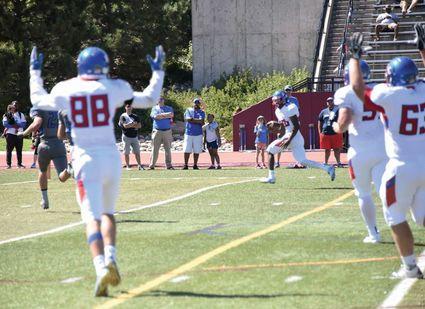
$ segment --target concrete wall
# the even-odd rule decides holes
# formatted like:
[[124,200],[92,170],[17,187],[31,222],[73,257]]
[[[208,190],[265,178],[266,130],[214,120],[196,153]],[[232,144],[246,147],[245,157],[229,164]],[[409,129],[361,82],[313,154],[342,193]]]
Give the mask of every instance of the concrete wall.
[[198,88],[210,83],[219,77],[222,72],[230,73],[236,65],[241,68],[251,67],[257,72],[271,72],[275,70],[289,72],[294,68],[306,66],[308,70],[312,70],[320,18],[323,4],[323,0],[192,0],[193,74],[194,87]]

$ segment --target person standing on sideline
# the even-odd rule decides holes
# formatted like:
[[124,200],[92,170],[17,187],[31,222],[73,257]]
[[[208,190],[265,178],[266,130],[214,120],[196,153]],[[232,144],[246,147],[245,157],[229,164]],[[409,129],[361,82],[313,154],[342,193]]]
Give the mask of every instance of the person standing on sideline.
[[43,57],[34,47],[30,59],[30,93],[33,106],[50,110],[62,111],[68,115],[71,123],[71,134],[74,145],[72,154],[76,181],[77,200],[81,210],[81,215],[86,227],[87,242],[92,258],[96,274],[96,279],[94,293],[96,297],[108,295],[108,288],[119,284],[121,280],[117,265],[115,206],[118,197],[121,174],[121,158],[116,146],[113,119],[116,109],[122,106],[124,102],[132,103],[135,108],[152,108],[159,99],[163,84],[164,76],[163,64],[165,60],[165,55],[162,46],[157,46],[155,60],[148,54],[147,59],[152,71],[152,76],[148,87],[142,92],[135,92],[126,80],[109,78],[109,57],[105,51],[96,47],[88,47],[81,51],[77,60],[77,66],[78,76],[56,84],[49,94],[44,88],[41,73]]
[[10,169],[11,165],[12,153],[13,149],[16,149],[17,159],[17,168],[26,168],[22,163],[22,158],[23,140],[22,136],[18,136],[18,133],[23,131],[26,125],[26,119],[23,113],[18,111],[18,105],[17,101],[13,101],[9,106],[8,104],[7,112],[4,114],[2,123],[5,128],[5,134],[7,146],[6,147],[7,154],[6,158],[7,164],[7,168]]
[[201,108],[201,101],[199,98],[195,98],[193,102],[193,107],[186,109],[184,116],[185,122],[186,122],[183,147],[184,151],[184,165],[183,169],[186,170],[188,169],[188,163],[191,153],[195,154],[194,155],[194,162],[193,169],[199,169],[197,163],[198,163],[199,155],[202,151],[203,143],[203,133],[202,126],[204,125],[205,117],[205,112]]
[[221,169],[220,163],[220,159],[218,153],[218,149],[221,145],[221,138],[219,128],[219,124],[213,119],[215,118],[213,114],[207,114],[207,121],[208,123],[203,126],[204,136],[204,143],[209,152],[211,160],[211,165],[208,169]]
[[124,146],[124,153],[126,165],[126,170],[131,170],[129,161],[130,149],[131,148],[135,156],[138,166],[138,170],[144,170],[140,160],[140,146],[138,136],[138,131],[141,127],[140,118],[136,114],[132,113],[132,104],[133,103],[129,102],[125,104],[125,112],[120,116],[119,121],[119,125],[122,130],[122,139]]
[[[255,140],[256,154],[256,167],[259,168],[266,168],[265,161],[265,151],[267,147],[268,137],[268,130],[265,124],[265,120],[263,116],[261,115],[257,117],[256,125],[254,128],[254,133],[256,136]],[[259,158],[260,153],[261,153],[262,163],[262,165],[260,165],[258,160]]]
[[164,99],[162,96],[159,100],[157,105],[152,108],[150,116],[153,120],[152,143],[153,144],[150,164],[149,169],[153,170],[157,161],[158,157],[159,151],[161,144],[164,146],[166,168],[170,170],[174,169],[172,165],[171,147],[172,139],[173,141],[171,126],[174,115],[173,108],[164,104]]
[[325,164],[328,164],[329,159],[332,148],[339,168],[342,166],[340,159],[340,154],[343,143],[343,134],[335,132],[332,126],[334,122],[337,122],[338,118],[339,111],[339,107],[334,105],[334,101],[332,97],[327,97],[327,108],[323,109],[320,113],[318,119],[318,127],[320,139],[320,148],[325,150]]

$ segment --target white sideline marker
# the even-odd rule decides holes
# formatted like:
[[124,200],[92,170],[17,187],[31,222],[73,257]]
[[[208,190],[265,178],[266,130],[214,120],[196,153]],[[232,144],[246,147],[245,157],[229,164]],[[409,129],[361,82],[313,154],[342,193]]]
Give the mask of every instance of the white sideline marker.
[[[381,305],[378,306],[378,309],[391,308],[396,308],[402,301],[412,287],[418,279],[414,278],[407,278],[409,279],[404,279],[399,282],[394,288]],[[425,269],[425,251],[423,251],[418,258],[418,266],[423,273]]]
[[302,280],[303,278],[302,276],[294,275],[295,276],[290,276],[287,278],[285,280],[286,283],[292,283],[297,282]]
[[[157,202],[147,205],[137,207],[127,210],[118,212],[114,215],[118,215],[124,213],[129,213],[137,211],[144,209],[156,207],[171,203],[177,201],[196,195],[200,193],[221,187],[232,185],[239,184],[256,181],[258,178],[254,179],[251,179],[234,182],[225,183],[202,188],[173,198]],[[0,240],[0,245],[37,237],[51,234],[72,228],[83,224],[83,220],[66,225],[58,227],[45,231],[30,234],[1,241]]]
[[190,279],[190,276],[184,275],[180,276],[174,278],[169,281],[172,283],[179,283]]
[[278,206],[283,205],[283,202],[275,202],[271,204],[274,206]]
[[84,278],[82,277],[71,277],[73,278],[69,278],[61,281],[61,283],[66,284],[74,283],[82,280]]
[[31,205],[24,205],[20,206],[20,208],[29,208],[33,206]]
[[333,205],[339,206],[337,205],[342,205],[345,203],[341,202],[338,202]]
[[220,205],[220,202],[213,202],[209,204],[211,205],[209,206],[216,206]]
[[306,178],[311,179],[315,179],[317,177],[315,176],[309,176]]

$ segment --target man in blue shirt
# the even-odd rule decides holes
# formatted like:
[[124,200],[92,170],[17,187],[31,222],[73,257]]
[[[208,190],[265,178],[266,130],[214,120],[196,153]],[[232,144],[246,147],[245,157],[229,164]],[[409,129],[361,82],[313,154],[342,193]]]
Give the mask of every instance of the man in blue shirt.
[[284,91],[287,97],[286,98],[286,102],[290,103],[294,103],[298,108],[300,107],[299,104],[298,99],[296,97],[292,96],[292,93],[293,89],[291,85],[286,85],[284,89]]
[[162,96],[159,100],[157,105],[153,107],[150,116],[153,120],[152,143],[153,147],[149,169],[154,169],[158,158],[158,155],[161,144],[163,144],[165,153],[165,161],[167,169],[174,169],[171,162],[171,153],[172,133],[171,129],[172,119],[174,117],[173,108],[164,104],[164,99]]
[[201,108],[201,101],[199,98],[195,98],[193,102],[193,107],[186,109],[184,116],[185,122],[186,122],[185,127],[184,143],[183,147],[184,151],[184,165],[183,169],[188,169],[188,163],[190,155],[193,151],[194,154],[194,162],[193,169],[199,169],[197,165],[199,155],[202,151],[203,139],[203,134],[202,127],[204,124],[205,116],[205,112]]

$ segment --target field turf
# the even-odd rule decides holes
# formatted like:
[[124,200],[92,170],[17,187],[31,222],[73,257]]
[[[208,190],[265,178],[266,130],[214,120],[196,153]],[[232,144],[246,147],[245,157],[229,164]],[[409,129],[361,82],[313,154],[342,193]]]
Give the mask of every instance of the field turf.
[[[117,304],[121,308],[377,308],[399,281],[390,279],[391,272],[397,270],[400,263],[388,228],[384,223],[380,206],[377,212],[378,223],[384,242],[378,245],[369,245],[361,243],[366,233],[351,186],[346,169],[338,169],[336,182],[331,182],[327,174],[317,170],[299,170],[279,169],[276,185],[264,185],[255,180],[265,175],[266,171],[251,169],[228,169],[219,171],[202,170],[196,171],[124,171],[117,211],[140,208],[134,211],[121,213],[117,216],[118,228],[118,260],[123,279],[121,286],[111,289],[109,298],[93,298],[93,289],[95,276],[82,225],[77,225],[51,234],[0,244],[0,308],[87,308]],[[0,222],[0,242],[14,238],[45,231],[81,221],[76,202],[73,180],[62,184],[53,176],[49,184],[50,210],[44,212],[39,205],[40,196],[35,170],[0,171],[0,196],[2,211]],[[412,307],[424,305],[425,281],[417,282],[404,300],[403,306]],[[424,231],[412,224],[416,242],[416,254],[424,250]]]

